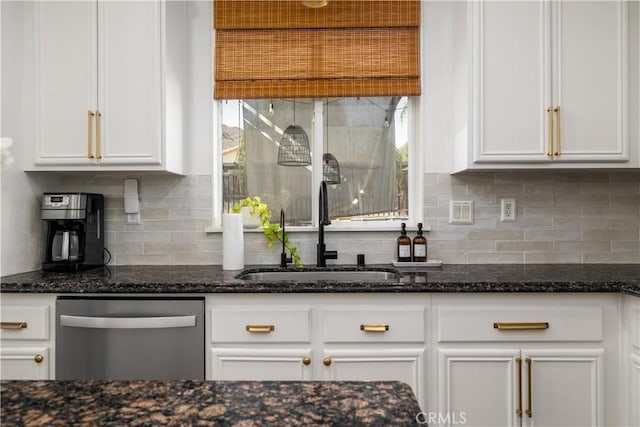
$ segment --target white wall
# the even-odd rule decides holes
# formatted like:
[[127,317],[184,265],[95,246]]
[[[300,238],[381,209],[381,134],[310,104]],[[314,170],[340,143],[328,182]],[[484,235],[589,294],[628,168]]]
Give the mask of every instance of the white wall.
[[48,174],[41,174],[30,177],[22,171],[22,145],[29,142],[24,139],[22,114],[26,93],[23,78],[23,55],[22,18],[23,2],[4,2],[0,2],[2,49],[2,76],[1,81],[2,95],[0,136],[14,138],[11,153],[14,158],[13,164],[1,166],[1,194],[0,239],[2,243],[0,251],[0,274],[5,275],[39,268],[41,256],[42,240],[42,222],[39,216],[39,199],[44,183],[58,179]]
[[213,87],[212,83],[213,69],[213,63],[211,59],[213,30],[212,25],[212,1],[190,1],[188,5],[189,57],[189,116],[190,124],[189,141],[187,155],[187,174],[210,174],[212,170],[212,107]]

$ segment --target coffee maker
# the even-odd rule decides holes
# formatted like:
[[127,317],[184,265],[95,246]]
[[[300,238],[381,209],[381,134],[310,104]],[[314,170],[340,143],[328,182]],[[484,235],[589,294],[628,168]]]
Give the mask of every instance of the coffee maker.
[[74,271],[90,269],[104,265],[104,198],[102,194],[86,193],[44,193],[42,197],[41,217],[46,223],[44,260],[42,264],[42,271]]

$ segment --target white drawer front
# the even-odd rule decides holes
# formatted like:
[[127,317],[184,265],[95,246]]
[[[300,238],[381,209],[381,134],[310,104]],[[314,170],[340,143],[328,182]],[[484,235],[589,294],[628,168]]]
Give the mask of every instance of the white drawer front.
[[0,338],[4,340],[26,340],[49,339],[49,307],[39,306],[2,306],[0,314],[0,319],[2,326],[0,329]]
[[307,307],[288,308],[284,307],[271,307],[267,309],[256,307],[235,307],[233,308],[212,308],[210,317],[213,342],[310,342],[310,317],[311,309]]
[[49,352],[47,347],[19,347],[17,348],[0,348],[0,379],[5,380],[46,380],[50,379],[49,372]]
[[[438,309],[438,342],[446,342],[491,341],[495,342],[508,341],[598,341],[603,340],[603,313],[601,307],[546,307],[534,308],[528,307],[516,308],[491,307],[483,308],[446,307]],[[546,322],[548,327],[543,327]]]
[[323,342],[425,342],[425,315],[424,308],[420,306],[396,307],[386,307],[380,306],[354,309],[336,308],[327,308],[322,310]]

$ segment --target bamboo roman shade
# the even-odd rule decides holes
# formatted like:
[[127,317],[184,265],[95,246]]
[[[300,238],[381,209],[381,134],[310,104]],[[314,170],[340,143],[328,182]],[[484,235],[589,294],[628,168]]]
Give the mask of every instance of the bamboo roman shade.
[[322,8],[308,8],[299,1],[265,0],[215,0],[215,82],[214,99],[227,99],[342,97],[408,95],[420,95],[419,33],[420,1],[400,0],[365,1],[334,0]]

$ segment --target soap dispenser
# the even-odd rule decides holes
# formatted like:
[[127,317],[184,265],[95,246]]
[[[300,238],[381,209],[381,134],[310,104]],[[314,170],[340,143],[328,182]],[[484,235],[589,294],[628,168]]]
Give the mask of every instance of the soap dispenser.
[[401,224],[401,235],[397,239],[397,262],[411,262],[412,259],[411,254],[411,249],[412,243],[411,238],[407,236],[406,225],[403,221]]
[[417,234],[413,240],[413,262],[427,262],[427,239],[423,235],[422,226],[423,226],[422,222],[417,224],[418,228]]

